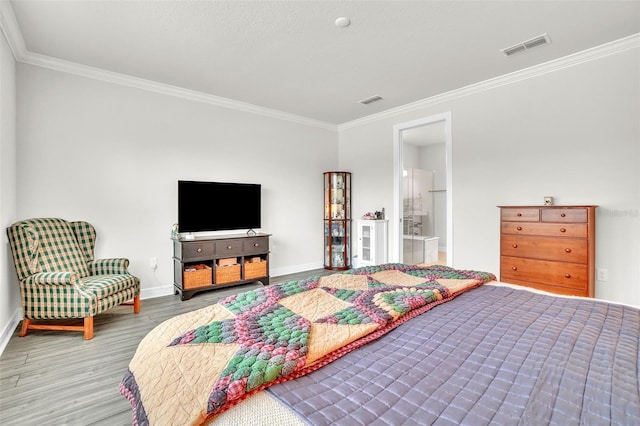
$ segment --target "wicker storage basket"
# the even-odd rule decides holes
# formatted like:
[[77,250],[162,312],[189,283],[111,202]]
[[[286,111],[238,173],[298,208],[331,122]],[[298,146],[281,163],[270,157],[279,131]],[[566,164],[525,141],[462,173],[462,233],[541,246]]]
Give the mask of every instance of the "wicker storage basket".
[[258,260],[260,261],[244,262],[244,279],[250,279],[260,277],[265,277],[267,274],[267,261],[262,259]]
[[211,267],[203,264],[197,264],[188,266],[189,269],[195,269],[195,271],[191,271],[183,270],[183,289],[188,289],[206,286],[212,284],[212,276]]
[[221,266],[216,267],[215,272],[215,284],[222,284],[241,280],[240,279],[241,265],[239,264],[233,264],[235,265]]

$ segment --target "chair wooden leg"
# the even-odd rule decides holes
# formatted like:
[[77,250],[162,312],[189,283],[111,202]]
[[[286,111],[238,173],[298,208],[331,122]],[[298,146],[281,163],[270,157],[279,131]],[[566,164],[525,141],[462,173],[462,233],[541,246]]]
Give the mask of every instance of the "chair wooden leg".
[[133,306],[134,308],[134,313],[136,313],[136,314],[140,312],[140,306],[141,308],[140,301],[140,295],[136,295],[134,298]]
[[19,335],[21,337],[23,337],[27,335],[28,333],[28,329],[31,321],[29,319],[25,318],[23,318],[21,328]]
[[84,334],[84,338],[85,340],[89,340],[93,338],[94,337],[93,328],[94,321],[92,320],[95,319],[91,316],[92,317],[85,317],[84,320],[84,328],[83,330]]

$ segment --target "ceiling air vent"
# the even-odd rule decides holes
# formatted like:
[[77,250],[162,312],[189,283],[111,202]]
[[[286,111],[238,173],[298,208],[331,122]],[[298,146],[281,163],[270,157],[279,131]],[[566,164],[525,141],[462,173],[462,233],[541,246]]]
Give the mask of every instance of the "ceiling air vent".
[[508,56],[540,46],[550,43],[551,41],[547,33],[541,35],[517,44],[500,50],[504,55]]
[[382,97],[378,95],[376,95],[360,100],[358,102],[364,105],[366,105],[374,102],[379,101],[383,99]]

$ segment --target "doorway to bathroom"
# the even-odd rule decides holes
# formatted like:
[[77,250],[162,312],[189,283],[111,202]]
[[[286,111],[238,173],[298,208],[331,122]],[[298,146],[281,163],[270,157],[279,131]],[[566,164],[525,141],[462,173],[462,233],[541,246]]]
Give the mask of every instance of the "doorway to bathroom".
[[410,264],[453,264],[452,253],[451,174],[450,166],[451,146],[450,112],[394,126],[394,133],[396,173],[395,197],[396,227],[394,234],[398,237],[392,248],[400,262]]

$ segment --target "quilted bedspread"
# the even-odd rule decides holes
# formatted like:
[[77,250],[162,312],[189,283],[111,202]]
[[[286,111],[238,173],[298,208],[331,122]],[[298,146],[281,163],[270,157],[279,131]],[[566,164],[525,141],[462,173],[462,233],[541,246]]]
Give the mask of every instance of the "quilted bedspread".
[[558,297],[504,286],[484,285],[401,325],[385,336],[308,375],[270,387],[266,391],[303,419],[307,425],[321,426],[388,425],[535,425],[563,426],[582,425],[640,425],[640,309],[593,299]]
[[327,276],[277,284],[228,297],[211,306],[177,316],[158,325],[141,342],[120,385],[120,393],[130,401],[133,409],[133,423],[155,425],[166,424],[195,425],[208,423],[217,415],[250,395],[271,385],[302,376],[323,366],[358,347],[379,337],[409,319],[472,288],[495,279],[494,274],[467,270],[457,270],[443,266],[422,267],[399,264],[386,264],[373,267],[363,267]]

